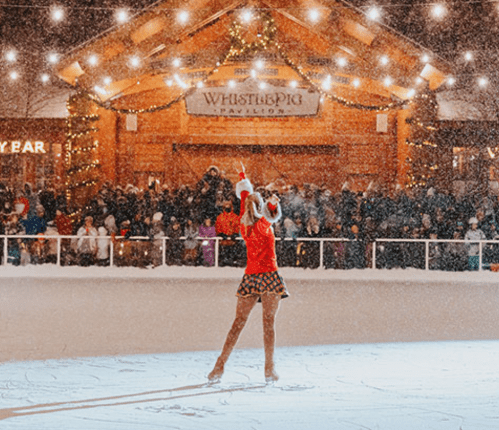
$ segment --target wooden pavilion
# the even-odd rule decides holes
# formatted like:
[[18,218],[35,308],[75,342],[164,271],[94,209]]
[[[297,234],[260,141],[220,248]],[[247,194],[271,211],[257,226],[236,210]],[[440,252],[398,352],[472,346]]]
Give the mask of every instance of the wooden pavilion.
[[235,181],[234,161],[243,161],[252,177],[264,183],[280,180],[288,184],[314,183],[337,191],[347,181],[354,190],[363,190],[373,181],[389,184],[405,184],[411,148],[405,143],[411,133],[407,120],[415,103],[425,103],[418,95],[427,90],[436,90],[444,84],[450,69],[444,61],[386,26],[370,20],[360,11],[339,0],[264,0],[258,1],[170,0],[159,2],[128,21],[66,54],[56,69],[60,78],[76,87],[80,93],[69,101],[70,129],[65,157],[68,168],[68,184],[75,190],[107,181],[122,185],[131,184],[144,189],[153,179],[170,186],[196,183],[210,165],[216,165]]

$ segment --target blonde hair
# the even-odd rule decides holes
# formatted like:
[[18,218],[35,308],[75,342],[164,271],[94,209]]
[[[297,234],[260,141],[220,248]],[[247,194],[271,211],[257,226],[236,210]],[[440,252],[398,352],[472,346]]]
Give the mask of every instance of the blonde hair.
[[252,226],[263,216],[261,212],[263,204],[263,201],[260,193],[253,193],[246,197],[244,204],[244,213],[241,219],[242,224],[246,226]]

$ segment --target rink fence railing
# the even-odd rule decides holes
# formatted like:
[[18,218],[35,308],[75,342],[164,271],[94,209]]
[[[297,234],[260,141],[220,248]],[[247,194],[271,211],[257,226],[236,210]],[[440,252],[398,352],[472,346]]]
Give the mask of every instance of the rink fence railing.
[[[377,255],[382,245],[388,243],[407,243],[413,245],[417,243],[424,243],[424,250],[425,270],[430,270],[430,244],[449,243],[462,243],[468,245],[478,245],[479,249],[478,256],[478,270],[482,272],[484,264],[483,250],[485,245],[492,244],[499,246],[499,241],[495,240],[480,240],[430,239],[409,239],[377,238],[374,242],[362,241],[363,245],[372,244],[370,268],[377,269]],[[130,237],[120,236],[84,236],[83,240],[91,239],[96,241],[101,240],[109,240],[109,266],[114,266],[115,243],[121,240],[132,241],[146,241],[150,243],[154,242],[161,241],[162,261],[163,266],[167,266],[166,257],[166,241],[171,240],[169,237],[165,236],[158,238],[152,238],[148,236],[134,236]],[[2,265],[8,265],[8,240],[4,239],[25,239],[44,240],[57,240],[56,266],[61,266],[61,241],[64,239],[69,239],[73,241],[79,241],[81,237],[74,235],[42,235],[0,235],[0,241],[3,245],[3,252]],[[324,243],[331,242],[351,243],[357,241],[345,238],[276,238],[276,241],[292,242],[296,243],[305,242],[319,242],[319,264],[318,268],[324,268]],[[194,240],[200,241],[201,245],[205,241],[215,241],[214,254],[214,265],[210,267],[219,267],[219,261],[220,242],[228,239],[220,237],[205,237],[197,236]],[[181,237],[177,240],[186,241],[187,237]],[[243,241],[239,236],[236,240]]]

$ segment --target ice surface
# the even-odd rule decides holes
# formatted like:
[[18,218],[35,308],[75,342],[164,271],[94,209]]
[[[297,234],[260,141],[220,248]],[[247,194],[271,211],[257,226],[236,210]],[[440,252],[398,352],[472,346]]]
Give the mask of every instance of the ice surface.
[[216,358],[216,352],[190,352],[173,354],[125,356],[7,363],[0,365],[0,429],[16,430],[35,429],[149,430],[154,429],[238,429],[279,430],[310,429],[359,430],[364,429],[403,430],[483,430],[499,428],[499,377],[497,371],[499,341],[470,342],[400,343],[351,345],[321,345],[306,347],[277,348],[276,359],[281,379],[274,385],[265,385],[263,375],[263,351],[259,349],[236,350],[228,362],[226,372],[220,384],[204,386],[205,378]]

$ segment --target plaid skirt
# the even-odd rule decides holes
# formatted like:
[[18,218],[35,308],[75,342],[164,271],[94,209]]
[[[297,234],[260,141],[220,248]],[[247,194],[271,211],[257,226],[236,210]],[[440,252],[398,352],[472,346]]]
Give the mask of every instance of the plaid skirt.
[[275,294],[281,296],[281,298],[285,298],[289,296],[283,279],[276,270],[272,272],[253,274],[249,275],[245,273],[236,294],[239,297],[245,297],[255,295],[260,296],[257,302],[261,302],[261,297],[264,293]]

